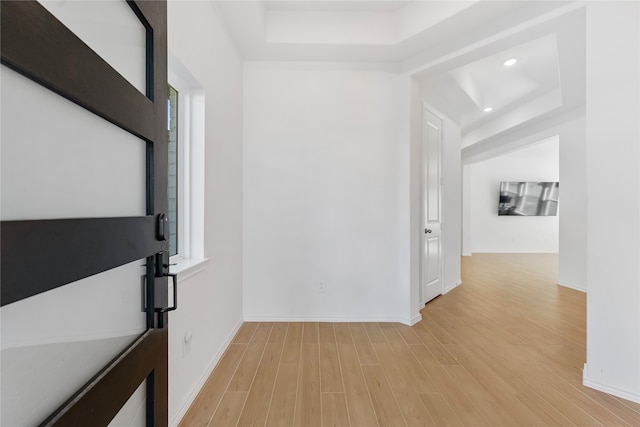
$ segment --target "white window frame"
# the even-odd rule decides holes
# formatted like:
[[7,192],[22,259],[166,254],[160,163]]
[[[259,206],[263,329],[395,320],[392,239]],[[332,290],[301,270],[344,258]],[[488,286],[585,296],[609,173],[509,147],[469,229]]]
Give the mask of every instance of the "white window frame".
[[178,231],[177,254],[170,258],[171,272],[178,274],[178,279],[185,279],[205,269],[209,259],[204,256],[204,159],[205,137],[205,96],[204,89],[175,56],[169,53],[168,81],[171,86],[175,88],[178,93],[178,219],[177,227]]

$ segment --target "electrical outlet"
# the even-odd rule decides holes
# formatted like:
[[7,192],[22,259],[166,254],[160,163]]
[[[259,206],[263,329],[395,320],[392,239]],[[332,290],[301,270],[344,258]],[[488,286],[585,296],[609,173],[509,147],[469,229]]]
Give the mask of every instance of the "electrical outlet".
[[321,293],[325,292],[326,288],[325,283],[324,281],[319,281],[317,285],[317,292]]

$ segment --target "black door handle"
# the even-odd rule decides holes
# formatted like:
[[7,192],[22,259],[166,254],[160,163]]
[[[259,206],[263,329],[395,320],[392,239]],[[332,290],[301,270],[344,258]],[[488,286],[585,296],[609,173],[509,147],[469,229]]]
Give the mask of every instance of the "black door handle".
[[168,272],[170,264],[165,261],[165,255],[168,260],[168,252],[160,252],[156,254],[156,272],[155,276],[158,278],[163,277],[171,277],[173,286],[173,305],[165,307],[156,307],[154,312],[158,313],[158,324],[160,328],[163,328],[165,323],[164,314],[170,311],[174,311],[178,308],[177,303],[177,274]]
[[173,278],[172,279],[173,285],[173,306],[161,308],[156,308],[155,311],[161,313],[165,313],[171,311],[173,311],[177,309],[177,274],[173,273],[165,273],[164,276]]

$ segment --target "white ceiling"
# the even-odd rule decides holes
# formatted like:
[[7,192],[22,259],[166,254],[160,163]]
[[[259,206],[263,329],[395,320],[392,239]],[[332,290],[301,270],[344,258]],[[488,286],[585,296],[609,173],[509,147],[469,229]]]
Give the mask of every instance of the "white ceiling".
[[[482,58],[449,71],[449,74],[474,103],[474,109],[482,110],[486,107],[491,107],[494,113],[508,107],[524,97],[529,97],[536,92],[543,93],[559,87],[558,58],[555,34],[550,34],[543,37]],[[510,58],[518,59],[517,63],[511,66],[505,66],[504,62]],[[466,124],[466,116],[462,115],[462,125]]]
[[[215,1],[245,61],[297,61],[366,63],[368,67],[412,75],[419,80],[424,98],[436,109],[462,126],[463,146],[495,145],[497,139],[531,125],[561,117],[584,105],[585,56],[584,9],[581,1],[314,1],[293,0],[289,1]],[[501,63],[512,56],[519,57],[519,63],[508,69]],[[493,107],[491,114],[482,111],[485,106]]]
[[306,1],[299,1],[290,0],[286,1],[266,1],[265,4],[266,9],[271,10],[311,10],[334,11],[396,11],[412,2],[403,0],[387,1],[370,1],[366,0],[338,1],[316,1],[312,0]]

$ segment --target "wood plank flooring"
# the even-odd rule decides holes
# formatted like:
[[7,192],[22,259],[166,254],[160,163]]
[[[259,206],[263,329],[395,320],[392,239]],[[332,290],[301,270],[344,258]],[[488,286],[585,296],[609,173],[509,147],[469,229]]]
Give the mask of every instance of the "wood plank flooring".
[[557,286],[557,255],[477,254],[463,259],[463,285],[429,303],[422,311],[423,320],[413,327],[392,323],[244,323],[239,332],[180,424],[185,427],[268,426],[320,427],[431,426],[571,426],[640,426],[640,405],[581,386],[585,356],[585,294]]

